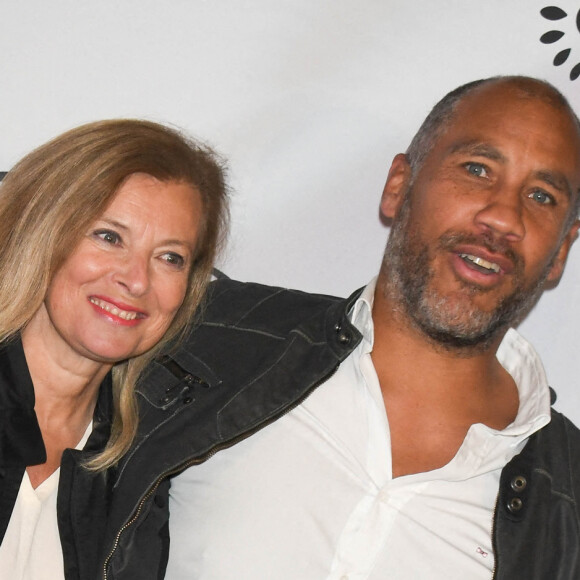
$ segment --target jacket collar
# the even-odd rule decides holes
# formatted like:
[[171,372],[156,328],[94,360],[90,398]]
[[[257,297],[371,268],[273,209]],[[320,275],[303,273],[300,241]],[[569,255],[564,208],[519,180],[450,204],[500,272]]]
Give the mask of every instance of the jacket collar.
[[93,453],[101,452],[104,448],[110,436],[113,413],[112,378],[112,374],[110,371],[105,377],[100,387],[93,417],[93,428],[88,440],[82,451]]
[[46,462],[46,452],[34,408],[35,400],[33,386],[21,342],[19,337],[8,342],[0,348],[0,466],[7,467],[25,466],[40,464]]
[[[29,372],[20,337],[16,337],[0,347],[0,467],[22,467],[44,463],[46,459],[46,452],[34,407],[35,403],[34,387]],[[93,430],[83,450],[96,453],[103,449],[110,435],[111,421],[113,405],[112,398],[112,384],[111,373],[108,373],[101,385],[93,418]]]

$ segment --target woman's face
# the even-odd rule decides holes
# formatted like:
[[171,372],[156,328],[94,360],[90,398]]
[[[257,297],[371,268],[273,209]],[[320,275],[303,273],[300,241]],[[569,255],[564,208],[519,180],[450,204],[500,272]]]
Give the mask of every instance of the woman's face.
[[126,180],[103,215],[93,223],[80,243],[53,278],[43,305],[24,332],[42,332],[44,347],[64,349],[64,353],[79,355],[86,359],[108,364],[141,354],[151,348],[162,338],[183,301],[203,211],[201,197],[198,191],[181,182],[162,182],[146,174],[134,174]]

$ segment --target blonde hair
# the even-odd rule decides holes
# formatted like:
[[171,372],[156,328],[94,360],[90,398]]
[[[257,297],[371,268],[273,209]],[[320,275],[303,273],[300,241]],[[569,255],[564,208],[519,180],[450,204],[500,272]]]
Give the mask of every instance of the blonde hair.
[[28,154],[9,171],[0,187],[0,236],[3,248],[0,254],[0,344],[18,334],[41,306],[52,278],[79,242],[92,222],[102,214],[124,181],[134,173],[146,173],[162,181],[184,182],[196,188],[201,194],[204,212],[185,299],[163,339],[147,353],[116,365],[113,369],[113,395],[114,409],[111,435],[105,450],[87,464],[90,469],[101,470],[115,464],[127,450],[134,439],[138,422],[135,388],[138,378],[149,362],[165,347],[185,332],[202,297],[210,277],[217,250],[223,241],[228,217],[227,194],[222,161],[210,148],[185,136],[174,129],[148,121],[122,119],[90,123],[68,131]]

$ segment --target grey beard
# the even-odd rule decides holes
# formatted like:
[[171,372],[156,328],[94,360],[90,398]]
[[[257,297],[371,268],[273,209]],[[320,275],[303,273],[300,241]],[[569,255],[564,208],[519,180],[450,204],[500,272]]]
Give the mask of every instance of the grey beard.
[[[549,272],[551,263],[534,282],[526,288],[523,282],[523,260],[503,243],[497,242],[484,237],[475,237],[467,234],[451,233],[442,236],[438,243],[440,249],[450,249],[461,242],[482,244],[491,251],[501,251],[513,261],[516,286],[512,292],[500,300],[495,308],[489,312],[483,311],[473,305],[466,307],[465,301],[457,302],[452,297],[439,293],[432,284],[435,274],[432,269],[429,248],[412,229],[410,201],[410,195],[407,195],[392,228],[386,248],[382,266],[384,285],[382,290],[414,326],[438,344],[448,349],[485,350],[508,328],[518,324],[534,305],[542,294],[544,283]],[[467,296],[485,293],[485,289],[464,283],[463,287]]]

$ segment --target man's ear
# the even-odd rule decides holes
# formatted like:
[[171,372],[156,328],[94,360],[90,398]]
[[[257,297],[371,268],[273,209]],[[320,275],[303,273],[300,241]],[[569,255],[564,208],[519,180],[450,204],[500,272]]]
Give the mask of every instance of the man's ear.
[[580,220],[576,220],[570,228],[568,232],[565,236],[559,249],[546,279],[550,286],[554,286],[557,284],[563,273],[567,257],[571,246],[578,237],[578,233],[580,228]]
[[400,207],[406,193],[409,184],[411,180],[411,168],[406,156],[401,153],[396,155],[392,162],[381,198],[380,207],[381,214],[386,218],[391,219],[395,217]]

